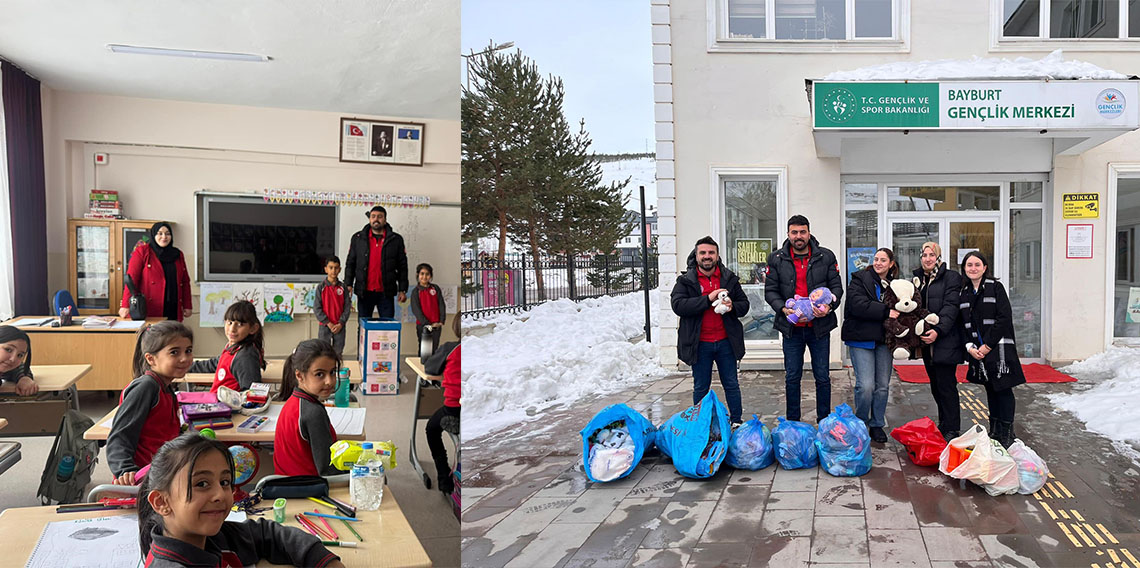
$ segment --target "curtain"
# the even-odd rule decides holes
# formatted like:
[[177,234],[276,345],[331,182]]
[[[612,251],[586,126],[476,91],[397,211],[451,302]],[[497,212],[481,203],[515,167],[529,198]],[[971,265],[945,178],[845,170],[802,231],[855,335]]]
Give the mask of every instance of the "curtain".
[[[12,223],[9,202],[9,195],[7,169],[7,157],[5,136],[4,113],[0,111],[0,322],[12,318],[14,314],[14,288],[12,258],[13,253],[12,240]],[[0,73],[0,109],[3,109],[3,77]]]
[[38,81],[7,61],[0,61],[0,69],[6,146],[9,218],[11,222],[11,240],[12,256],[10,266],[20,267],[14,271],[14,294],[13,309],[16,315],[49,314],[47,280],[45,176],[40,85]]

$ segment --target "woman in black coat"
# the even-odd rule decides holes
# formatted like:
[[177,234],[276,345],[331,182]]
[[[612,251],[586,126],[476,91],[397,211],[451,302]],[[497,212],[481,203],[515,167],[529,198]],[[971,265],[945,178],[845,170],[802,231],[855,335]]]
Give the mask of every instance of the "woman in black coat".
[[887,436],[883,429],[885,425],[885,414],[889,393],[889,381],[893,368],[893,358],[885,343],[884,321],[900,314],[880,300],[886,283],[898,276],[898,270],[893,251],[888,248],[880,248],[874,255],[872,264],[854,273],[848,286],[841,337],[848,347],[855,378],[854,396],[855,402],[855,415],[867,424],[871,438],[877,443],[887,442]]
[[939,322],[921,337],[923,343],[922,358],[938,413],[938,428],[947,441],[957,437],[961,429],[960,409],[956,373],[957,365],[963,361],[964,353],[958,325],[960,296],[962,285],[962,278],[957,272],[949,270],[941,258],[943,251],[937,242],[925,242],[921,250],[921,266],[912,272],[918,278],[923,307],[939,316]]
[[1013,426],[1015,409],[1013,387],[1026,382],[1016,350],[1011,305],[1003,285],[990,277],[988,261],[981,253],[975,251],[967,254],[963,260],[962,269],[967,281],[960,294],[961,322],[969,365],[968,382],[983,384],[986,390],[990,417],[990,436],[1007,448],[1014,442]]

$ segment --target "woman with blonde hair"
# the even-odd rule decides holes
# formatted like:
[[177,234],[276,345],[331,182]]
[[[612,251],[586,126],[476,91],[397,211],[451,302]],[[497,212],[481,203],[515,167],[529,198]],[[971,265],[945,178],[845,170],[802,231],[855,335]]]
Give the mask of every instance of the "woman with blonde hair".
[[939,316],[939,322],[920,337],[923,343],[922,357],[932,393],[938,410],[938,428],[947,441],[960,435],[961,423],[956,374],[957,365],[964,360],[964,347],[958,325],[960,294],[963,285],[961,275],[956,271],[947,269],[946,263],[942,261],[942,249],[936,241],[922,244],[920,266],[912,272],[920,281],[919,287],[923,307]]

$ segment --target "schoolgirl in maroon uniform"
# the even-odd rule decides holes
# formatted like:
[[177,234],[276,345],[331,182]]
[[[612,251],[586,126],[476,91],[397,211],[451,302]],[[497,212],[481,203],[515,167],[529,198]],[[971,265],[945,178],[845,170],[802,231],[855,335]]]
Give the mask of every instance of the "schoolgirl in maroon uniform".
[[337,372],[342,360],[330,343],[319,339],[310,339],[300,343],[286,361],[283,373],[281,392],[278,399],[285,401],[277,421],[274,439],[274,473],[281,475],[334,475],[341,472],[331,465],[331,446],[337,438],[322,401],[334,393],[337,382]]
[[241,300],[229,306],[224,314],[225,332],[228,342],[219,356],[214,358],[195,362],[189,372],[194,373],[215,373],[210,392],[215,393],[221,385],[237,391],[248,390],[252,383],[262,381],[261,371],[265,369],[263,329],[253,304],[249,301]]
[[184,377],[193,363],[193,332],[179,321],[167,320],[141,328],[137,336],[132,370],[137,377],[121,392],[119,408],[114,417],[107,441],[107,458],[110,469],[119,484],[133,485],[135,472],[149,464],[161,446],[179,435],[181,427],[177,413],[178,405],[171,385],[172,379]]
[[263,559],[275,564],[329,568],[343,568],[344,564],[314,536],[296,528],[284,526],[265,518],[249,519],[243,522],[225,521],[234,502],[232,485],[235,467],[232,456],[225,445],[194,432],[189,432],[167,443],[159,449],[139,491],[138,508],[140,549],[147,568],[164,568],[181,566],[235,568],[257,565]]

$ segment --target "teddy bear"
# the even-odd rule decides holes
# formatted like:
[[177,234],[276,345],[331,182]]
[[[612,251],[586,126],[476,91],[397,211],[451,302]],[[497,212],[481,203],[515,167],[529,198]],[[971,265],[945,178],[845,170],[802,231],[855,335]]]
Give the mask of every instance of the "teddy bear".
[[886,337],[886,344],[894,359],[917,359],[921,354],[922,341],[921,336],[939,321],[939,317],[921,306],[920,281],[916,276],[913,281],[900,278],[888,282],[882,282],[883,294],[882,301],[891,308],[899,312],[899,317],[886,319],[883,324]]
[[727,291],[721,291],[718,296],[717,300],[713,301],[714,313],[721,314],[727,313],[731,309],[725,301],[729,298]]
[[829,304],[834,301],[834,296],[828,287],[820,287],[811,291],[807,297],[796,295],[786,301],[785,307],[794,311],[786,316],[791,323],[796,324],[801,321],[810,321],[815,318],[813,308]]

